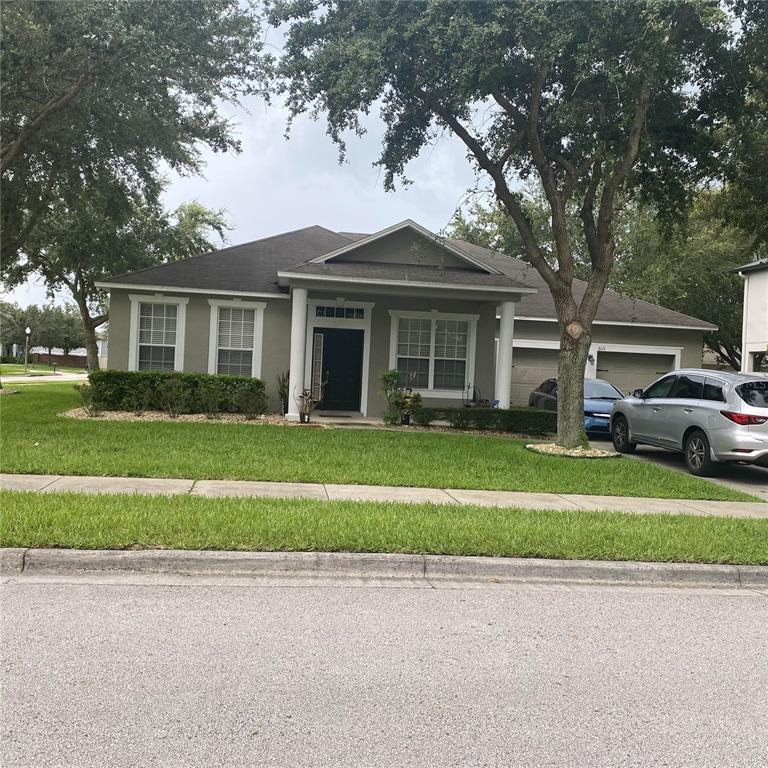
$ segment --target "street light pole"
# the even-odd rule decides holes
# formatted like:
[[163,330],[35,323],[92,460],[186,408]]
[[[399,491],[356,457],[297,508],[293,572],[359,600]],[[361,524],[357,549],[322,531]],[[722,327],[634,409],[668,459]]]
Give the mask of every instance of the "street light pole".
[[28,373],[28,364],[29,346],[31,331],[31,329],[28,325],[25,329],[25,362],[24,371],[26,376]]

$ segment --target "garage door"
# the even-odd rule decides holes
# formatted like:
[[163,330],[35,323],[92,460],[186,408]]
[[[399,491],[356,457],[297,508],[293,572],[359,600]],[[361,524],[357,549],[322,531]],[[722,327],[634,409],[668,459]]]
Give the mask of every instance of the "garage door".
[[604,379],[610,382],[624,393],[629,393],[638,388],[644,388],[660,376],[674,369],[676,358],[672,355],[641,354],[621,352],[598,352],[597,365],[597,378]]
[[548,349],[515,348],[513,355],[513,365],[511,401],[513,405],[527,405],[530,392],[548,378],[557,377],[558,365],[558,350]]

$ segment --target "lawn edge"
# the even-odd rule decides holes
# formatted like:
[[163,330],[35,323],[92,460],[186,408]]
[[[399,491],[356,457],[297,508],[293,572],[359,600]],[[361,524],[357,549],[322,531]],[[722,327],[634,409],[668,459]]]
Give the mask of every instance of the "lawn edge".
[[761,589],[768,587],[768,566],[620,561],[562,560],[554,559],[372,553],[199,551],[183,550],[100,550],[1,548],[0,553],[0,573],[8,575],[50,576],[123,575],[229,577],[254,579],[265,578],[294,580],[349,579],[380,582],[423,582],[427,587],[443,583],[488,584],[513,583],[564,583],[588,585],[659,586]]

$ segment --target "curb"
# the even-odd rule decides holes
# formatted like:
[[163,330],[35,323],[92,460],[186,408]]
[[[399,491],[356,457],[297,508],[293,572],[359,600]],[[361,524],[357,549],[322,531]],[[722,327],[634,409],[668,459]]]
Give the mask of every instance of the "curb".
[[256,578],[263,577],[360,579],[382,581],[420,581],[429,585],[436,582],[512,583],[516,582],[656,586],[751,588],[768,588],[768,566],[755,566],[648,562],[563,560],[368,553],[190,551],[178,550],[80,550],[20,549],[0,549],[0,573],[7,575],[107,575],[126,574]]

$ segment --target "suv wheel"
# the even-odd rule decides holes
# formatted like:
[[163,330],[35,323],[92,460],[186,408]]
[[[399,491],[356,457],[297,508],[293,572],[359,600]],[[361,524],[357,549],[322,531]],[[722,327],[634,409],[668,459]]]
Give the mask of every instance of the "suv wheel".
[[613,421],[611,431],[613,445],[616,451],[620,453],[633,453],[636,447],[636,443],[630,441],[628,424],[625,417],[621,416],[617,416]]
[[685,441],[684,450],[685,461],[690,473],[699,476],[708,476],[714,474],[715,464],[711,458],[711,453],[709,440],[704,432],[699,430],[695,430],[689,434]]

